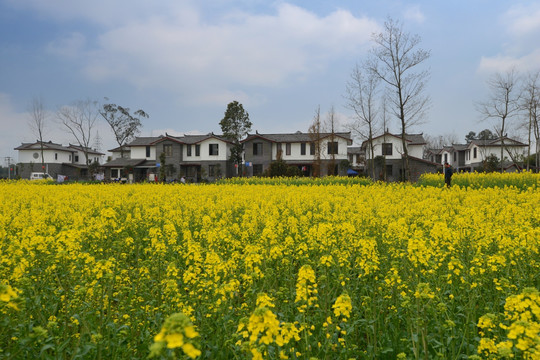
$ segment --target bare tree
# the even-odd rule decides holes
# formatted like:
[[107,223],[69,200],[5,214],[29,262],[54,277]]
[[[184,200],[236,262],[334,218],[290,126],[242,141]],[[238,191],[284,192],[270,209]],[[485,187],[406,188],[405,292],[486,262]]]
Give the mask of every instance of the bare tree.
[[37,138],[40,144],[40,150],[42,166],[42,171],[45,172],[44,147],[43,143],[47,125],[47,113],[44,107],[42,99],[35,96],[32,100],[30,107],[30,116],[29,125],[33,133]]
[[[519,80],[518,75],[514,68],[503,74],[497,73],[487,81],[490,89],[490,96],[487,101],[478,103],[477,108],[485,120],[491,118],[500,120],[495,126],[495,131],[501,142],[501,154],[500,158],[501,168],[501,173],[504,169],[503,163],[504,151],[507,148],[504,142],[508,128],[508,121],[513,117],[518,115],[521,109],[520,104],[521,95],[519,87]],[[511,152],[507,151],[515,164],[515,159]]]
[[527,170],[530,170],[530,164],[532,136],[535,138],[535,164],[537,169],[538,169],[540,157],[540,82],[540,71],[529,74],[525,84],[523,102],[522,103],[527,115],[528,141]]
[[346,87],[346,93],[347,107],[354,111],[354,116],[355,120],[350,129],[358,135],[364,140],[368,141],[370,157],[369,167],[372,178],[375,178],[373,139],[374,133],[377,129],[377,103],[376,98],[378,94],[379,77],[364,66],[363,69],[356,65],[352,72],[351,77]]
[[309,135],[310,133],[311,144],[310,146],[314,147],[313,152],[314,157],[313,170],[313,177],[320,177],[321,166],[322,140],[322,126],[320,118],[320,105],[316,111],[313,121],[308,130]]
[[61,123],[74,138],[83,151],[85,157],[86,165],[90,165],[89,152],[91,150],[90,146],[93,140],[96,123],[99,114],[97,108],[97,102],[90,100],[77,100],[72,105],[61,107],[57,112],[57,117]]
[[328,130],[330,139],[329,144],[328,151],[328,155],[330,155],[330,163],[328,164],[327,173],[329,175],[336,175],[336,157],[338,150],[336,139],[336,133],[338,125],[338,120],[333,105],[328,113],[327,112],[327,117],[325,126]]
[[420,124],[423,120],[429,105],[429,97],[424,93],[430,74],[428,70],[414,71],[430,57],[430,52],[418,47],[422,39],[418,36],[404,32],[402,24],[389,18],[384,24],[383,32],[373,35],[374,46],[371,51],[368,63],[369,68],[389,89],[390,110],[400,120],[405,176],[405,180],[410,180],[410,168],[405,136],[409,127]]

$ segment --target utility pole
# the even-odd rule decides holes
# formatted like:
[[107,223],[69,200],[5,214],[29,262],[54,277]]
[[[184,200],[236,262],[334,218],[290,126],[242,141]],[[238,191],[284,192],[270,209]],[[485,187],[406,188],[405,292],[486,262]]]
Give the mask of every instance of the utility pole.
[[8,156],[9,157],[5,157],[5,160],[7,164],[8,168],[8,179],[11,179],[11,164],[12,158]]

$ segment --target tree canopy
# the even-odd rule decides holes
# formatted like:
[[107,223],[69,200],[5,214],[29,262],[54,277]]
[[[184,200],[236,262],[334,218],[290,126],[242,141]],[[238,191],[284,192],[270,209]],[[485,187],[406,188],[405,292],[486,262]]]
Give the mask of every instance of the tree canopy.
[[140,109],[131,114],[129,108],[110,103],[108,104],[104,104],[102,108],[99,112],[103,118],[107,121],[113,132],[120,149],[120,150],[123,157],[123,146],[130,141],[140,132],[140,128],[142,125],[140,118],[147,118],[149,117],[147,113]]
[[252,127],[252,123],[249,118],[249,113],[245,111],[242,105],[238,101],[234,101],[229,103],[225,112],[224,117],[219,124],[220,124],[223,136],[234,143],[234,145],[231,150],[231,160],[236,164],[240,164],[242,161],[242,146],[239,141],[248,134]]

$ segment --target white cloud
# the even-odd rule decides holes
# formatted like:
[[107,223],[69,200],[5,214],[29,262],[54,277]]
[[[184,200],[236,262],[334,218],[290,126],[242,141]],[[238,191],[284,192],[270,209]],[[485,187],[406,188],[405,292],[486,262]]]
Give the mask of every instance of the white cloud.
[[510,33],[516,36],[523,36],[540,31],[540,4],[536,3],[528,6],[518,5],[511,8],[504,16],[506,22]]
[[425,20],[425,16],[418,5],[417,5],[409,7],[405,10],[404,14],[404,18],[407,20],[416,22],[420,24],[424,22]]
[[303,8],[285,3],[277,5],[275,14],[255,14],[233,11],[212,22],[202,20],[200,13],[191,6],[177,5],[164,16],[148,16],[131,21],[123,20],[98,35],[96,47],[82,51],[81,46],[86,43],[84,36],[73,34],[51,44],[50,48],[61,54],[73,57],[79,52],[79,58],[87,61],[82,65],[88,78],[98,81],[118,80],[132,84],[141,89],[160,88],[178,93],[186,102],[205,102],[220,103],[231,94],[246,95],[246,87],[280,86],[303,80],[306,76],[325,69],[328,64],[345,56],[359,55],[371,38],[371,34],[379,29],[376,21],[363,17],[355,17],[347,10],[337,10],[325,16],[319,16]]
[[521,72],[533,71],[537,71],[540,63],[540,47],[523,56],[518,57],[507,55],[500,55],[493,57],[482,57],[480,62],[479,69],[480,72],[497,72],[502,73],[514,68]]
[[492,56],[482,56],[479,66],[479,72],[504,72],[513,67],[520,72],[534,71],[539,70],[540,58],[540,44],[537,42],[540,37],[540,4],[532,4],[527,6],[521,5],[517,5],[512,7],[502,15],[501,20],[508,37],[499,54]]

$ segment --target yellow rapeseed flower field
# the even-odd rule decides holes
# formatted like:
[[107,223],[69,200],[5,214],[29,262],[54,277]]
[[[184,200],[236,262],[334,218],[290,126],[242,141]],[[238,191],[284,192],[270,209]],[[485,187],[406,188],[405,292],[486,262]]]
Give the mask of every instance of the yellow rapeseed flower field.
[[230,183],[209,185],[121,184],[37,184],[23,181],[0,183],[0,359],[57,358],[112,359],[178,358],[223,359],[379,359],[540,358],[540,193],[535,186],[456,186],[449,188],[425,185],[340,182],[297,183]]

